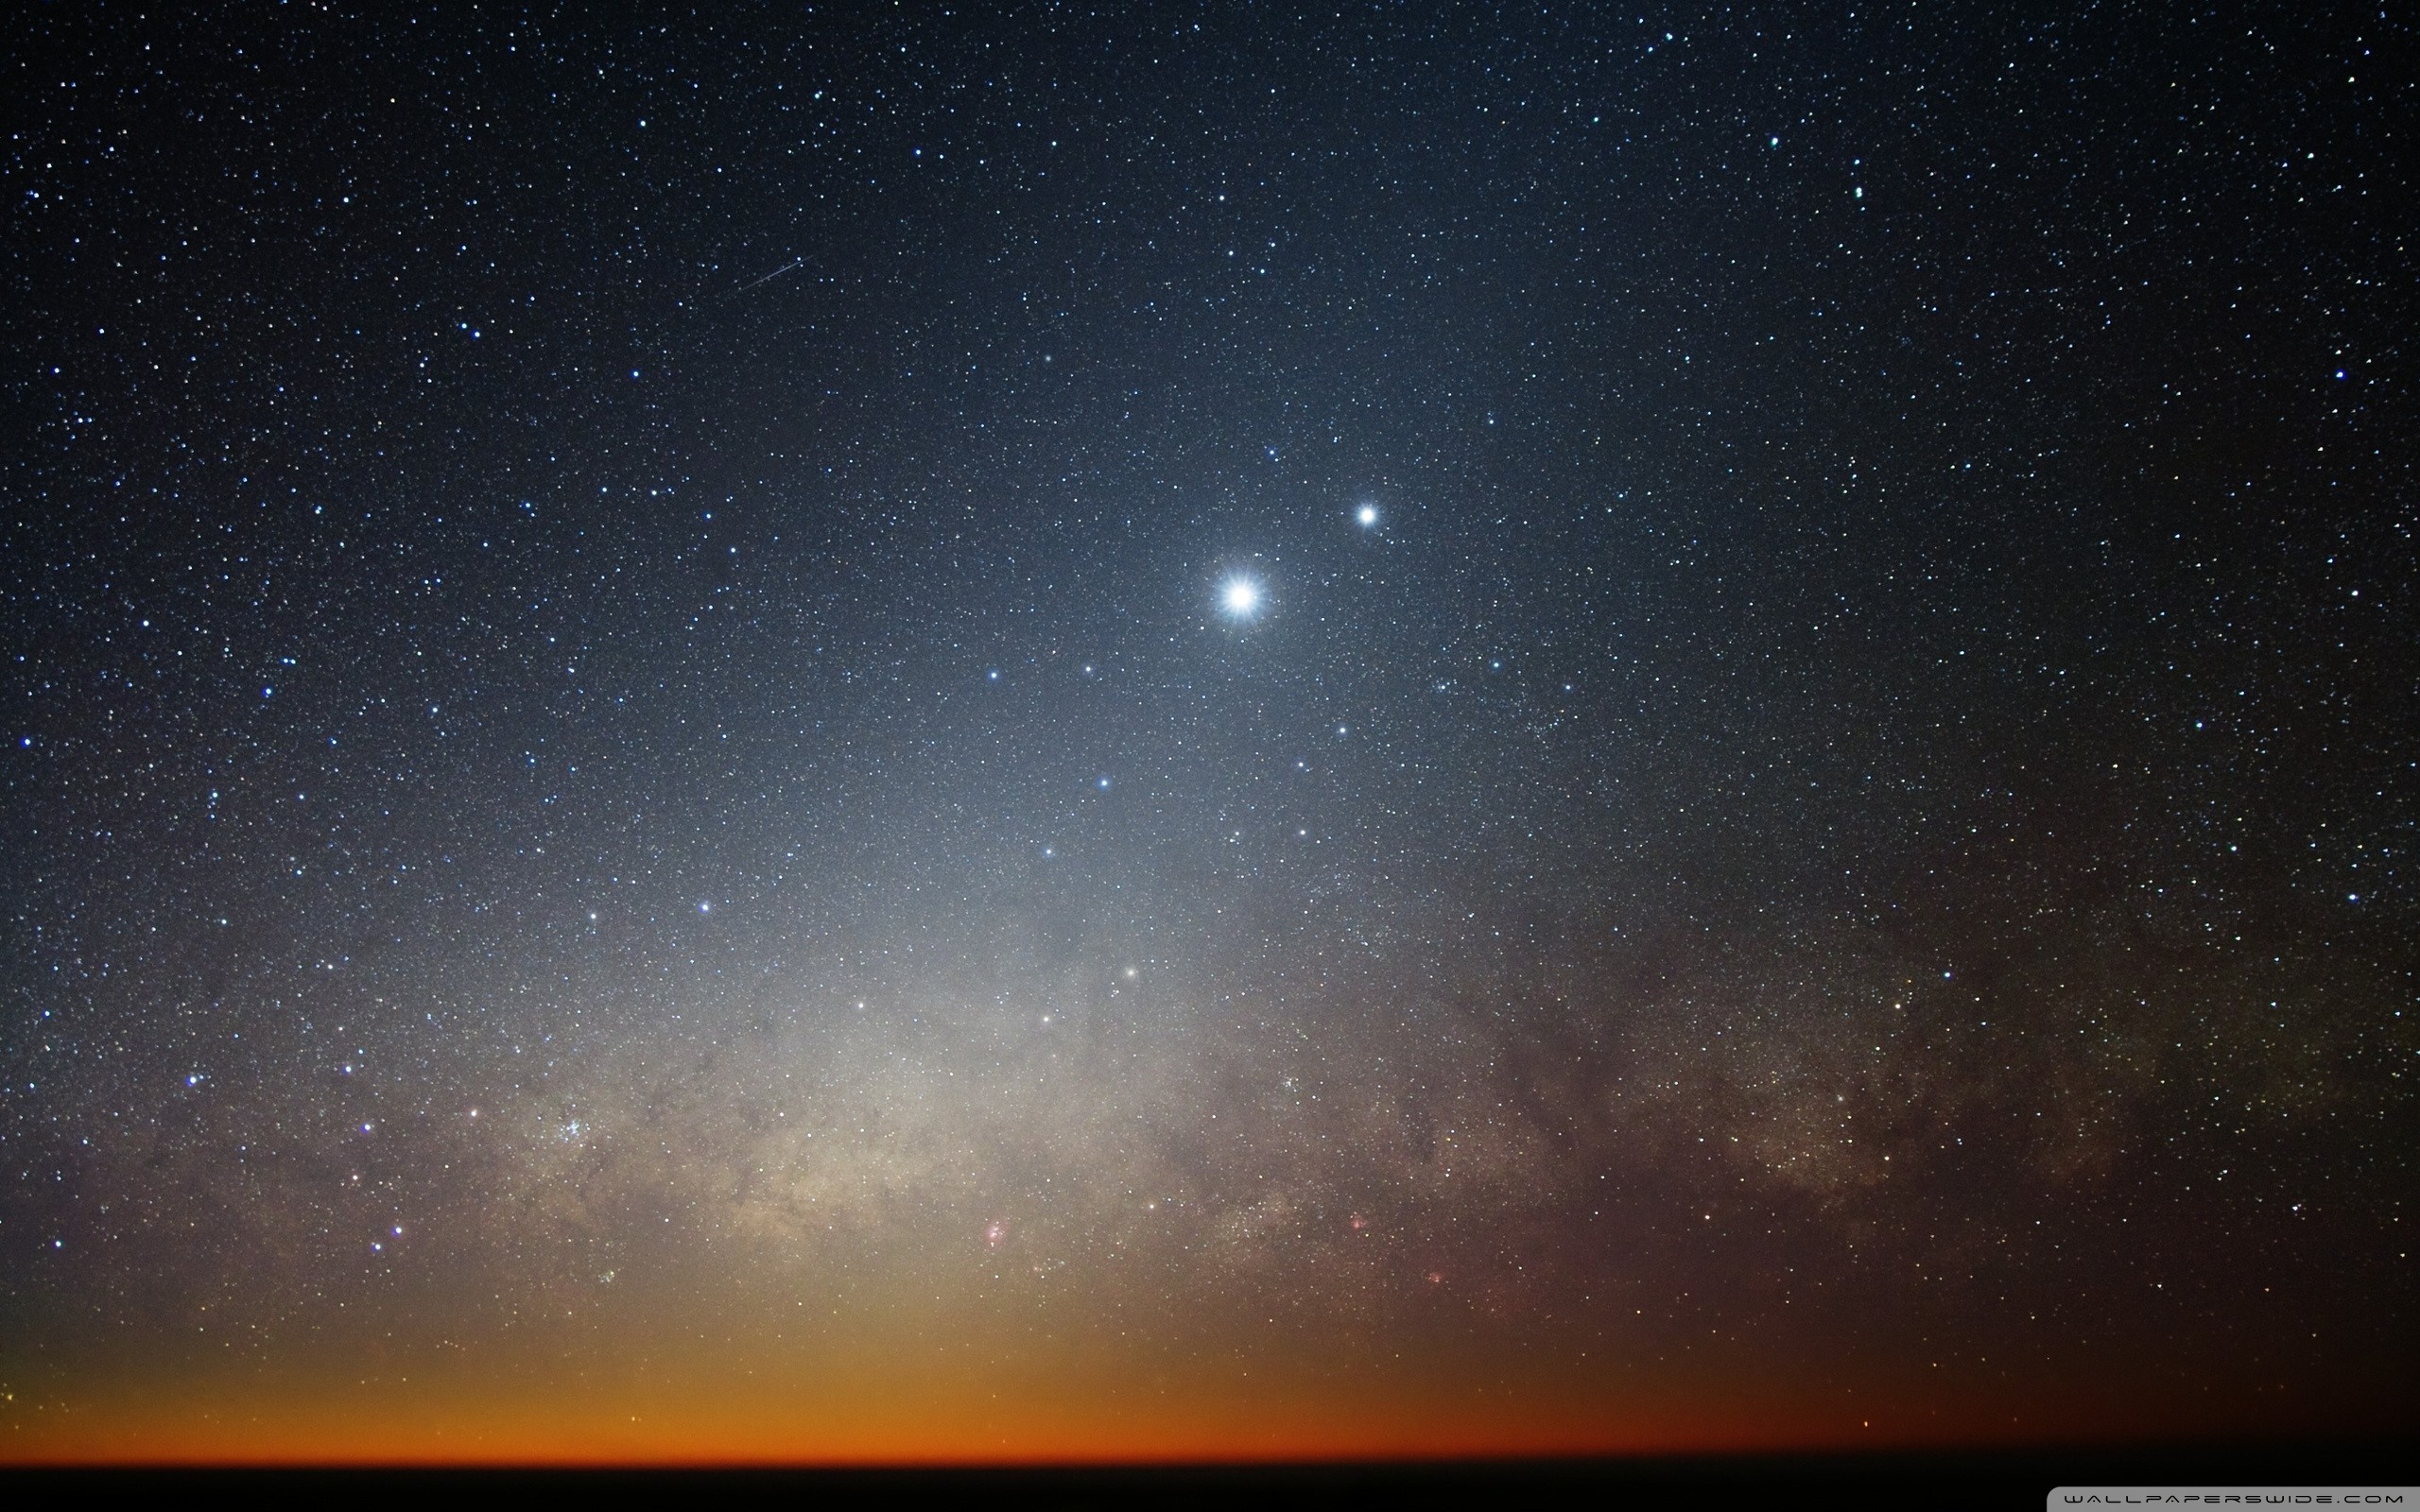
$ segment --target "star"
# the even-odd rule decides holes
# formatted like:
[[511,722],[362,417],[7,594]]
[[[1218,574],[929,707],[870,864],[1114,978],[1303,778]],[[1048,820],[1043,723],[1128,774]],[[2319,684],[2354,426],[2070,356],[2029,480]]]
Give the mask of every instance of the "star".
[[1374,505],[1364,504],[1358,507],[1356,517],[1358,524],[1365,528],[1375,527],[1379,519],[1379,512]]
[[1227,579],[1220,593],[1220,602],[1227,613],[1236,618],[1250,618],[1256,615],[1263,598],[1263,591],[1259,584],[1249,577],[1238,576]]

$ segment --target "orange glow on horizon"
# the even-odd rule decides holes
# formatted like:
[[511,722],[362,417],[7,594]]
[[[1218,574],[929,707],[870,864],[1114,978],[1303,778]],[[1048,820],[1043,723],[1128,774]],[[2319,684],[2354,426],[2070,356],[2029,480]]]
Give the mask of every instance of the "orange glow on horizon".
[[905,1384],[874,1369],[807,1379],[501,1389],[480,1382],[299,1385],[248,1391],[223,1382],[174,1395],[154,1385],[13,1417],[0,1461],[16,1465],[640,1467],[917,1467],[1184,1465],[1649,1456],[1974,1448],[2136,1438],[2191,1430],[2186,1423],[2148,1421],[2089,1393],[2075,1393],[2052,1417],[1989,1398],[1955,1400],[1848,1390],[1806,1381],[1760,1391],[1580,1393],[1535,1382],[1524,1387],[1392,1380],[1383,1391],[1277,1379],[1255,1394],[1232,1377],[1195,1393],[1039,1388],[1029,1380]]

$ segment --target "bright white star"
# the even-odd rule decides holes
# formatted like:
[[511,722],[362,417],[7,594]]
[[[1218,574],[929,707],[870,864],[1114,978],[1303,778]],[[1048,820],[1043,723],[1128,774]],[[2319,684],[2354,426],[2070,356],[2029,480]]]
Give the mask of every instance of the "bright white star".
[[1379,516],[1377,508],[1373,505],[1364,504],[1357,512],[1357,523],[1364,527],[1373,527],[1377,524]]
[[1250,617],[1257,611],[1262,598],[1262,590],[1257,583],[1249,578],[1238,576],[1228,580],[1221,591],[1221,603],[1229,614],[1238,617]]

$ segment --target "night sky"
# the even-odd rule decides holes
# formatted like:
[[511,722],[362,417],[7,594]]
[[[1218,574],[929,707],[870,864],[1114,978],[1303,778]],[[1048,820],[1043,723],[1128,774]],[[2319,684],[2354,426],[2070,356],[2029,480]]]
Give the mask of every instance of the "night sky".
[[2413,1157],[2420,1148],[2420,692],[2413,34],[2375,6],[1280,8],[139,7],[28,7],[0,48],[0,1457],[1052,1458],[1946,1444],[2394,1430],[2420,1422]]

